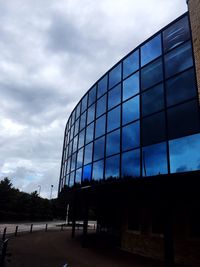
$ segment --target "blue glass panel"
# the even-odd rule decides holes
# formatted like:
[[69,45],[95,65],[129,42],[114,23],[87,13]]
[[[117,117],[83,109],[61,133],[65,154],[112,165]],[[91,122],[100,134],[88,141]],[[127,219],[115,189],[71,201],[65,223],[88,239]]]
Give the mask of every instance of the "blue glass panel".
[[167,78],[173,75],[190,67],[193,65],[192,51],[190,42],[188,42],[174,49],[165,56],[165,73]]
[[92,157],[93,147],[93,143],[91,143],[85,146],[84,160],[84,164],[88,164],[88,163],[92,162]]
[[163,109],[164,107],[164,91],[163,84],[160,84],[156,86],[147,91],[145,91],[142,95],[142,115],[144,116],[155,112]]
[[83,167],[83,179],[81,180],[86,181],[90,181],[92,176],[92,164],[90,164],[88,165]]
[[115,130],[117,131],[111,132],[111,133],[107,135],[106,148],[106,156],[107,156],[119,153],[120,151],[120,130]]
[[81,102],[81,113],[83,113],[86,109],[87,107],[88,95],[87,93],[83,98]]
[[139,72],[136,73],[128,78],[123,82],[123,101],[133,96],[138,93],[139,93]]
[[75,119],[75,110],[73,110],[71,117],[71,122],[73,126]]
[[94,143],[94,160],[97,160],[103,158],[104,156],[105,140],[105,136],[104,136],[101,138],[97,139]]
[[104,96],[100,98],[97,102],[97,106],[96,117],[98,117],[104,113],[106,112],[106,101],[107,95],[104,95]]
[[192,69],[189,70],[171,79],[166,82],[166,90],[167,104],[168,106],[173,105],[191,98],[196,96],[196,86],[194,70]]
[[141,66],[143,66],[154,59],[161,55],[161,36],[160,34],[158,35],[146,43],[141,47]]
[[70,133],[70,142],[72,140],[74,132],[74,124],[71,128]]
[[67,168],[67,175],[70,171],[71,161],[71,156],[69,159],[68,157]]
[[164,51],[166,52],[171,49],[182,43],[190,38],[190,32],[189,27],[188,16],[185,16],[185,17],[175,23],[166,29],[163,33]]
[[106,120],[106,116],[104,115],[102,116],[96,120],[95,133],[95,138],[100,137],[100,136],[105,134]]
[[76,108],[76,120],[80,115],[80,103],[79,103]]
[[72,156],[71,166],[71,170],[72,172],[75,168],[76,160],[77,153],[74,153]]
[[76,168],[82,167],[83,161],[83,148],[79,150],[77,154],[77,164]]
[[131,74],[132,73],[136,71],[139,67],[139,52],[138,50],[134,52],[125,59],[124,58],[123,65],[123,78],[125,78]]
[[79,119],[75,122],[75,126],[74,135],[76,135],[78,133],[79,129]]
[[117,105],[121,103],[121,84],[118,85],[108,92],[108,109],[110,109]]
[[122,111],[122,123],[125,124],[138,119],[139,117],[139,96],[137,96],[129,100],[124,103],[123,102]]
[[93,163],[93,174],[92,176],[93,180],[99,180],[103,179],[104,165],[104,161],[102,160],[98,161]]
[[94,86],[89,92],[88,102],[88,106],[89,106],[95,102],[96,98],[96,86]]
[[143,145],[147,145],[160,142],[166,139],[166,130],[165,113],[163,112],[161,112],[146,118],[142,120],[142,141]]
[[72,152],[72,143],[73,145],[72,140],[69,144],[69,147],[68,156],[71,156]]
[[79,139],[78,148],[82,147],[84,145],[85,135],[85,129],[83,130],[79,133]]
[[68,182],[69,187],[72,187],[74,185],[75,173],[76,172],[71,172],[71,173],[68,178],[69,179]]
[[109,112],[108,111],[108,115],[107,119],[108,117],[107,127],[107,131],[110,131],[115,129],[119,127],[120,127],[120,118],[121,106],[117,106],[119,107],[115,108]]
[[196,170],[200,170],[200,152],[199,154],[200,148],[200,134],[195,134],[197,135],[193,135],[181,138],[175,140],[171,140],[169,143],[170,161],[170,171],[171,173],[182,172],[192,171]]
[[122,128],[122,149],[123,151],[135,148],[140,146],[140,124],[138,120],[137,122],[133,123],[130,124]]
[[151,176],[155,175],[166,174],[168,173],[167,166],[167,152],[166,143],[165,142],[158,144],[149,146],[142,149],[142,157],[143,161],[142,164],[143,176]]
[[91,123],[86,129],[86,144],[92,141],[94,136],[94,123]]
[[159,59],[154,62],[148,65],[141,70],[141,86],[142,90],[144,90],[156,84],[157,83],[161,82],[163,79],[163,70],[162,61],[163,60]]
[[119,64],[113,69],[109,72],[109,89],[111,88],[121,81],[121,63]]
[[106,94],[107,88],[107,79],[108,79],[107,75],[103,77],[98,83],[98,87],[97,96],[98,98],[104,94],[105,92]]
[[197,101],[195,100],[196,101],[191,101],[184,104],[179,105],[173,108],[169,108],[167,112],[168,116],[168,121],[169,137],[170,139],[177,138],[182,136],[191,134],[195,133],[200,130],[199,129],[199,121],[200,123],[199,117],[199,113]]
[[112,178],[119,178],[119,171],[120,161],[120,157],[119,155],[115,155],[115,156],[110,157],[106,159],[105,177],[105,179]]
[[74,153],[77,149],[78,137],[79,136],[76,136],[73,140],[73,151]]
[[86,112],[85,112],[81,115],[80,124],[80,130],[82,130],[86,125]]
[[81,168],[77,170],[76,169],[75,183],[77,184],[81,184],[82,176],[82,168]]
[[87,117],[87,124],[91,123],[95,118],[95,110],[96,104],[94,104],[88,108]]
[[122,154],[122,167],[121,165],[122,171],[122,177],[139,177],[140,175],[140,149],[135,150],[131,151]]

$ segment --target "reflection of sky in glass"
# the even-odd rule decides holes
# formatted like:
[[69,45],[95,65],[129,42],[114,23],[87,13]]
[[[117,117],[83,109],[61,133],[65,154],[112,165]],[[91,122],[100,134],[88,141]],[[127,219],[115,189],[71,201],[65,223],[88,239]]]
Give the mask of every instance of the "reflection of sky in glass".
[[108,92],[108,109],[110,109],[115,106],[121,103],[121,84],[118,85]]
[[98,98],[102,95],[107,91],[107,75],[105,76],[99,81],[98,85],[98,89],[97,96]]
[[96,98],[96,86],[95,86],[90,90],[89,95],[88,102],[88,106],[89,106],[95,102]]
[[190,41],[176,48],[170,52],[165,56],[165,70],[166,76],[167,78],[179,72],[192,66],[193,64],[192,51],[191,47],[191,43]]
[[97,102],[97,104],[96,117],[98,117],[102,114],[106,112],[106,95],[104,95],[104,96],[100,98]]
[[79,119],[75,122],[75,126],[74,135],[76,135],[78,133],[79,129]]
[[70,187],[74,185],[75,172],[72,172],[69,177],[69,182],[68,180],[69,184]]
[[83,110],[84,112],[87,106],[87,104],[88,94],[86,94],[82,100],[81,105],[81,113],[83,113]]
[[87,164],[91,162],[92,160],[92,155],[93,143],[91,143],[86,146],[85,147],[84,163],[85,164]]
[[189,136],[169,141],[170,161],[170,169],[171,173],[182,172],[189,171],[200,170],[200,134],[196,134],[196,135]]
[[136,177],[140,176],[140,149],[138,149],[136,150],[130,151],[122,154],[122,176],[125,177],[127,176]]
[[133,123],[130,124],[122,128],[122,150],[124,151],[126,150],[135,148],[139,146],[140,144],[140,124],[138,120],[137,122]]
[[103,116],[96,120],[96,124],[95,128],[96,126],[95,133],[95,138],[100,137],[100,136],[105,134],[105,129],[106,123],[105,125],[106,120],[106,116],[104,114]]
[[83,130],[79,133],[79,142],[78,146],[79,148],[83,146],[84,145],[84,141],[85,137],[84,139],[85,135],[85,129]]
[[80,124],[80,130],[81,130],[85,127],[86,123],[86,112],[85,112],[81,115]]
[[93,174],[92,176],[93,180],[98,180],[103,179],[104,163],[104,162],[105,161],[102,160],[98,161],[94,163],[93,164]]
[[94,160],[96,160],[100,159],[104,157],[104,153],[105,141],[105,136],[104,136],[101,138],[97,139],[94,143]]
[[129,100],[124,103],[123,102],[122,111],[122,123],[125,124],[138,119],[139,117],[139,96],[137,96]]
[[119,163],[120,159],[119,155],[117,155],[106,159],[106,163],[105,176],[106,179],[110,177],[116,178],[119,177]]
[[189,39],[190,35],[188,19],[187,15],[186,17],[185,17],[166,29],[163,33],[164,47],[165,52],[175,47],[188,39]]
[[115,85],[121,81],[121,63],[119,63],[116,67],[109,72],[109,88],[111,88]]
[[[167,160],[166,143],[164,142],[159,144],[149,146],[142,149],[142,153],[143,163],[142,168],[143,172],[143,176],[149,176],[163,174],[167,174]],[[145,171],[146,169],[146,173],[145,175]]]
[[141,65],[143,66],[157,57],[161,55],[161,36],[160,34],[158,35],[149,41],[141,47]]
[[106,146],[106,156],[107,156],[119,153],[120,151],[120,130],[117,130],[107,135]]
[[80,103],[79,103],[76,108],[76,120],[80,115]]
[[125,78],[135,71],[139,68],[139,50],[136,51],[130,55],[125,59],[124,58],[123,65],[123,78]]
[[117,106],[119,107],[115,108],[109,112],[108,111],[108,115],[107,120],[108,118],[107,127],[107,131],[110,131],[115,129],[119,127],[120,127],[120,119],[121,115],[120,117],[121,106]]
[[94,123],[91,123],[86,129],[86,144],[93,140],[94,127]]
[[133,96],[138,93],[139,93],[139,72],[136,73],[128,78],[123,82],[123,101]]
[[91,180],[92,170],[92,164],[90,164],[88,165],[83,167],[83,181],[87,180],[90,181]]
[[75,168],[76,160],[76,154],[78,153],[74,153],[72,156],[71,169],[72,172]]
[[96,104],[93,104],[92,106],[88,108],[87,115],[87,124],[88,124],[94,120],[95,116],[95,108]]
[[74,153],[77,149],[77,146],[78,136],[76,136],[75,138],[74,136],[73,145],[73,151]]
[[82,166],[83,160],[83,148],[79,150],[77,154],[77,166],[76,167],[78,168]]
[[159,59],[154,62],[148,65],[141,70],[141,89],[144,90],[148,88],[163,80],[163,70],[162,61],[163,60]]
[[80,184],[81,183],[82,173],[82,168],[81,168],[77,170],[76,169],[75,183]]
[[67,175],[70,171],[71,159],[71,158],[72,157],[68,158],[67,171]]

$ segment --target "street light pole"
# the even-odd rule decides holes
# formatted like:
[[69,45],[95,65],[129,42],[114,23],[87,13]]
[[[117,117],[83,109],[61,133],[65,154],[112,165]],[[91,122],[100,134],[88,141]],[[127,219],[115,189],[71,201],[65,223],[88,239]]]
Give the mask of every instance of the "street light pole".
[[52,199],[52,195],[53,185],[51,185],[50,192],[50,201]]

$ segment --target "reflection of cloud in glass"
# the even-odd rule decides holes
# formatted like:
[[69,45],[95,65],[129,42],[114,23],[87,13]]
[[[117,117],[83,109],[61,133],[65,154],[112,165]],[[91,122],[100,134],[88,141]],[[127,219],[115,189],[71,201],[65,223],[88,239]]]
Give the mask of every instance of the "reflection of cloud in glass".
[[104,163],[104,162],[102,159],[101,161],[95,162],[93,165],[93,173],[92,177],[94,180],[98,180],[103,179]]
[[130,151],[122,154],[122,176],[125,177],[136,177],[140,176],[140,150],[138,149],[136,150]]
[[114,177],[119,177],[119,159],[120,159],[119,155],[117,155],[106,159],[106,165],[105,178]]
[[113,132],[107,135],[106,154],[107,156],[119,153],[120,151],[120,130],[117,130]]
[[[184,171],[188,171],[199,170],[200,168],[200,152],[199,154],[200,148],[200,134],[195,134],[197,135],[193,135],[169,141],[170,161],[170,167],[171,173],[179,172]],[[184,168],[186,169],[182,170],[182,166],[186,167]]]
[[91,164],[88,165],[83,167],[83,181],[87,180],[90,181],[91,180],[91,176],[92,166]]

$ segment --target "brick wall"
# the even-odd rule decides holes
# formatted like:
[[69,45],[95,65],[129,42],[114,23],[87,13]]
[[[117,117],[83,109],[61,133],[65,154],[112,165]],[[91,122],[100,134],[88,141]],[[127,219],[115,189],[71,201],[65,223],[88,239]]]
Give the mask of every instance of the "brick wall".
[[192,34],[194,51],[195,60],[197,76],[198,89],[199,93],[199,100],[200,98],[200,1],[198,0],[189,0],[188,2],[188,6],[190,17],[191,26],[192,30]]

